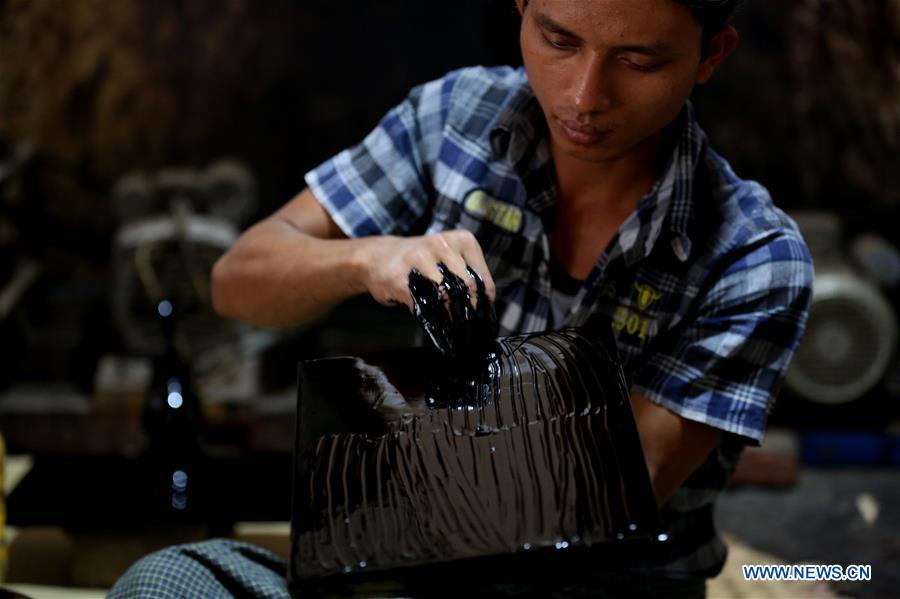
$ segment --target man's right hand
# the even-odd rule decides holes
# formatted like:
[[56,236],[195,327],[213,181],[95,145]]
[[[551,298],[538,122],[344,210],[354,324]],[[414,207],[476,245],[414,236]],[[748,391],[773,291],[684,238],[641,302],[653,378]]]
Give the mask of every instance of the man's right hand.
[[403,304],[412,311],[413,304],[409,289],[409,274],[414,269],[440,285],[443,278],[438,269],[438,264],[443,263],[467,284],[472,304],[476,305],[477,291],[476,282],[468,273],[466,267],[470,267],[484,282],[486,295],[492,303],[495,298],[495,285],[487,266],[482,250],[475,236],[469,230],[459,229],[424,236],[410,237],[385,236],[367,238],[365,246],[360,253],[364,286],[376,301],[385,305]]
[[482,278],[490,301],[495,299],[495,285],[486,265],[482,251],[474,235],[464,229],[417,237],[378,236],[348,239],[308,188],[274,214],[247,230],[230,250],[217,262],[212,274],[212,300],[214,308],[223,316],[245,320],[259,326],[282,327],[310,322],[338,303],[366,291],[382,304],[397,303],[412,307],[409,285],[409,272],[415,268],[438,284],[442,278],[436,265],[442,262],[469,285],[473,306],[477,301],[475,281],[467,274],[466,264]]

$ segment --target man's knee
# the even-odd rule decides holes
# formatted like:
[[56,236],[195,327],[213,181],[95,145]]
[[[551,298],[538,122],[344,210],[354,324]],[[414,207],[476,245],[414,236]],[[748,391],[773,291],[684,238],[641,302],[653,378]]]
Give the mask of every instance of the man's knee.
[[122,599],[138,597],[180,597],[197,596],[198,592],[205,594],[211,590],[222,589],[213,572],[203,562],[196,559],[193,555],[198,549],[202,551],[204,546],[219,545],[228,542],[215,540],[169,547],[152,553],[135,562],[116,583],[107,596],[114,599]]

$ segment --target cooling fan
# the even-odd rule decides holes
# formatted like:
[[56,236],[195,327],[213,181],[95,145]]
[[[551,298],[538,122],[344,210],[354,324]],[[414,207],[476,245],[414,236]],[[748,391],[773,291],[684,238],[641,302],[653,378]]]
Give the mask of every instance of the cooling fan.
[[897,319],[893,307],[870,275],[856,265],[842,249],[842,227],[837,215],[820,212],[793,213],[811,250],[816,266],[813,295],[805,337],[799,347],[785,381],[787,389],[802,400],[826,406],[844,406],[870,395],[884,379],[897,346]]

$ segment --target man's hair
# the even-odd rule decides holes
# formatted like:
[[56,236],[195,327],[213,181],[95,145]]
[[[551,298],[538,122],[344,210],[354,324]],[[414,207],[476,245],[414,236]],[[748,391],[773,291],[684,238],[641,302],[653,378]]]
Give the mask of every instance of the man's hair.
[[677,0],[690,8],[695,18],[703,27],[702,42],[704,50],[712,37],[727,25],[740,0]]
[[[689,6],[695,18],[703,27],[702,46],[704,50],[712,37],[728,24],[733,13],[741,0],[675,0]],[[529,0],[524,0],[526,7]]]

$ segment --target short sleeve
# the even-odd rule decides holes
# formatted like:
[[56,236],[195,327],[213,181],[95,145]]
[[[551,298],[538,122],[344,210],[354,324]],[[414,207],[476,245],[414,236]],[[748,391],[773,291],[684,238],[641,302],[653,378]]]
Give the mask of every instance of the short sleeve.
[[381,234],[406,234],[428,210],[433,195],[430,175],[435,158],[439,150],[445,118],[447,99],[452,82],[449,76],[414,88],[403,102],[389,111],[374,130],[358,145],[342,152],[305,175],[306,183],[336,223],[347,236],[352,238]]
[[767,417],[793,355],[803,334],[812,293],[813,267],[806,245],[798,235],[774,234],[750,243],[730,259],[691,315],[659,339],[660,345],[633,377],[632,389],[686,419],[700,422],[758,443],[763,438]]

